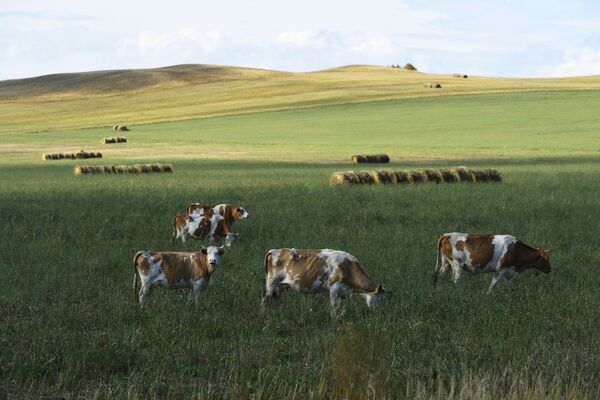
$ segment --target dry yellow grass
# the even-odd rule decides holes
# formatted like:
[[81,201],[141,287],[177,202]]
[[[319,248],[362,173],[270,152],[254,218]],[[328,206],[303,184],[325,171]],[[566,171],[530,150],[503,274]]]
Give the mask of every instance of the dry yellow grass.
[[[436,75],[407,71],[396,68],[360,65],[349,66],[308,73],[293,73],[221,66],[187,65],[148,70],[104,71],[0,82],[0,133],[15,133],[104,126],[112,127],[114,120],[127,121],[132,124],[189,119],[243,113],[391,99],[482,93],[548,90],[579,90],[600,89],[600,76],[553,79],[517,79],[474,77],[459,80],[450,75]],[[428,81],[439,82],[444,89],[432,91],[423,86]]]

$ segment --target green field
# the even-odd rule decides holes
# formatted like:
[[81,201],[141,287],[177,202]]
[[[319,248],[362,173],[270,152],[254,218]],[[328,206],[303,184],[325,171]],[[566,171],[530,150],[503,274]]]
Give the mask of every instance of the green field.
[[[0,397],[25,398],[44,394],[91,398],[404,398],[597,398],[600,394],[600,291],[598,287],[600,216],[599,91],[564,90],[391,100],[133,125],[126,145],[101,146],[100,138],[115,134],[105,127],[70,130],[67,125],[47,132],[0,134],[0,333]],[[148,307],[140,310],[132,290],[133,256],[138,250],[193,250],[199,242],[175,243],[171,241],[171,220],[191,201],[243,203],[251,217],[234,225],[241,238],[227,253],[199,309],[186,305],[187,291],[156,290]],[[372,312],[359,297],[347,300],[343,316],[331,319],[327,296],[285,293],[281,304],[260,313],[260,293],[264,284],[263,256],[268,249],[282,247],[344,249],[357,257],[371,277],[394,293]],[[515,279],[512,289],[501,283],[493,295],[485,295],[492,276],[465,276],[457,289],[446,276],[434,291],[431,284],[438,235],[452,231],[511,233],[530,244],[553,249],[550,276],[530,271]],[[498,184],[432,184],[368,187],[330,187],[327,180],[332,171],[351,169],[348,156],[357,152],[387,152],[392,158],[391,168],[462,165],[499,168],[505,180]],[[171,162],[176,170],[172,175],[74,177],[72,170],[77,161],[41,161],[41,152],[81,149],[104,151],[104,159],[92,163]],[[37,130],[23,122],[23,133]]]

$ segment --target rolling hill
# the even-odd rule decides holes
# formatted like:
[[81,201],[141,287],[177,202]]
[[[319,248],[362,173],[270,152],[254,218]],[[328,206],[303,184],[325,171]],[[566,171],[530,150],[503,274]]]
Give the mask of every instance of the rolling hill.
[[[437,75],[379,66],[355,65],[304,73],[296,73],[211,65],[178,65],[169,67],[150,69],[101,71],[50,75],[32,78],[0,82],[0,134],[37,132],[107,126],[117,123],[134,124],[191,119],[236,114],[406,98],[484,93],[559,90],[600,90],[600,76],[552,79],[528,79],[471,77],[467,79],[455,78],[450,75]],[[424,82],[441,82],[442,89],[424,88]]]

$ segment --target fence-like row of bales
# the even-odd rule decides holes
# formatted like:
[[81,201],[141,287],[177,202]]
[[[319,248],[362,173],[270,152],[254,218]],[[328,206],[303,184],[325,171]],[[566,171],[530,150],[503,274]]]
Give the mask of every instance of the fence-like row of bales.
[[487,182],[502,182],[502,175],[496,169],[468,169],[464,167],[455,167],[457,168],[439,169],[414,169],[393,171],[389,170],[356,171],[334,172],[330,177],[330,185],[383,184],[399,184],[422,183],[426,182],[445,183],[468,182],[472,183]]
[[137,164],[135,165],[90,165],[76,166],[74,169],[74,175],[101,174],[136,174],[159,173],[173,173],[173,168],[171,164]]
[[102,153],[98,152],[87,152],[83,150],[79,150],[78,152],[72,153],[42,153],[42,160],[49,160],[70,159],[81,159],[98,158],[102,158]]

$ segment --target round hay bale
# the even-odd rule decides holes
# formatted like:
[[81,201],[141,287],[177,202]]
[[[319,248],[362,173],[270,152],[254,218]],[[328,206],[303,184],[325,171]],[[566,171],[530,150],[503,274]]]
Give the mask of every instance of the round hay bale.
[[405,184],[412,183],[412,177],[409,171],[403,170],[399,171],[395,171],[396,178],[396,182],[399,184]]
[[375,154],[373,155],[369,155],[367,156],[368,162],[375,163],[389,163],[390,160],[388,155],[384,154]]
[[410,173],[412,180],[413,183],[417,183],[426,182],[427,180],[427,176],[423,170],[411,170]]
[[173,168],[171,164],[165,164],[161,167],[163,168],[163,172],[167,173],[171,173],[173,172]]
[[152,172],[161,172],[161,168],[160,164],[151,164],[151,168]]
[[114,172],[118,174],[123,174],[125,173],[125,169],[124,166],[120,165],[116,166],[114,166]]
[[114,125],[113,128],[113,130],[117,131],[119,129],[119,125]]
[[136,175],[137,174],[141,174],[142,172],[142,166],[139,164],[137,164],[133,166],[135,170]]
[[439,184],[439,183],[443,182],[443,178],[439,170],[435,169],[425,169],[424,171],[426,175],[429,182],[435,182]]
[[502,177],[498,170],[492,169],[485,169],[484,172],[487,177],[488,177],[488,181],[495,182],[500,182],[502,181]]
[[142,167],[142,173],[147,173],[151,172],[151,168],[150,165],[146,164],[144,164],[140,167]]
[[123,125],[119,125],[118,127],[118,131],[129,131],[128,127]]
[[443,178],[443,181],[447,183],[452,183],[457,182],[459,181],[459,177],[450,169],[441,169],[439,170]]
[[360,171],[354,173],[358,180],[358,183],[363,184],[370,184],[370,185],[375,183],[375,180],[372,174],[368,171]]
[[115,142],[118,143],[123,143],[127,142],[127,138],[125,137],[117,137],[116,139],[115,137]]
[[85,173],[86,173],[83,168],[82,166],[77,166],[75,167],[74,168],[74,174],[77,176],[79,176]]
[[453,174],[457,176],[458,176],[460,182],[475,182],[475,179],[473,175],[467,168],[463,167],[459,167],[452,169]]
[[378,170],[372,170],[368,173],[372,176],[373,180],[373,183],[378,184],[378,185],[382,183],[382,181],[380,177],[379,172]]
[[329,181],[332,186],[344,184],[350,183],[346,180],[346,174],[343,172],[333,172],[330,177]]
[[42,160],[47,160],[49,159],[47,154],[46,153],[42,153]]
[[352,162],[355,163],[363,163],[367,162],[367,159],[365,155],[353,155],[351,158]]
[[109,174],[113,172],[113,170],[112,166],[108,165],[104,165],[103,167],[103,171],[104,173],[108,173]]
[[424,83],[424,87],[429,88],[442,88],[442,85],[440,83],[434,82]]
[[378,173],[380,182],[386,184],[396,184],[397,182],[396,174],[392,171],[381,170],[377,171]]
[[408,71],[417,71],[417,68],[413,65],[410,63],[406,63],[403,68],[404,69]]

